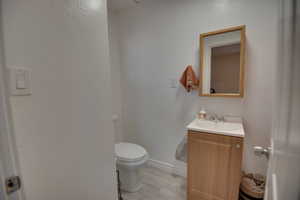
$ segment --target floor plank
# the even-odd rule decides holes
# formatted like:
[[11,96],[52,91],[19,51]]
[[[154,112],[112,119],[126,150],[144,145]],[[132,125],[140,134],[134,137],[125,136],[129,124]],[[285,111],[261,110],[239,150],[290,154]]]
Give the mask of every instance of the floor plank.
[[146,166],[141,169],[142,182],[143,186],[142,186],[141,190],[135,193],[131,193],[123,192],[122,195],[124,200],[186,200],[186,179],[180,176],[174,175],[166,172],[159,169],[148,166]]

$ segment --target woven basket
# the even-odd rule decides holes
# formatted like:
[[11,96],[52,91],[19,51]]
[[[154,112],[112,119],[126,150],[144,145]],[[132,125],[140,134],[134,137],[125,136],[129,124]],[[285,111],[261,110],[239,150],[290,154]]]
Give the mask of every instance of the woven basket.
[[263,199],[264,195],[265,185],[265,177],[259,174],[247,174],[243,173],[243,174],[240,187],[240,196],[244,196],[244,199]]

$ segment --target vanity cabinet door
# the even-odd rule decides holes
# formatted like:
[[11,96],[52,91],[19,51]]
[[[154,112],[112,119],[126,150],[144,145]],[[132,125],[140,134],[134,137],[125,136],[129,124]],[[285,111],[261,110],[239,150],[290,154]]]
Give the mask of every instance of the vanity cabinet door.
[[241,166],[243,143],[243,138],[220,135],[189,131],[188,136],[188,200],[238,200],[239,185],[241,176]]

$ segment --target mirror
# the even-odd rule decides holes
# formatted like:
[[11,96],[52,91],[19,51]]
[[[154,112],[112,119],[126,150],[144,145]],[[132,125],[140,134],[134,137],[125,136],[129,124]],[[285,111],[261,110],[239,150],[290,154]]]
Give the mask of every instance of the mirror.
[[244,78],[245,32],[245,26],[239,26],[201,34],[200,37],[200,75],[200,96],[227,97],[243,97],[244,91]]

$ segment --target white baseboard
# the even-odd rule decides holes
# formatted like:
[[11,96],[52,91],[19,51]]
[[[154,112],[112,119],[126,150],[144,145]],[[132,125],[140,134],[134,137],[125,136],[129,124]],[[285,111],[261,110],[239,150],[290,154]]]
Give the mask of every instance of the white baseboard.
[[174,165],[173,165],[169,163],[160,161],[153,159],[149,159],[147,163],[147,165],[161,170],[169,173],[173,173]]
[[186,178],[187,176],[187,164],[184,162],[177,160],[176,159],[174,166],[173,173],[175,174]]
[[166,162],[160,161],[153,159],[149,159],[147,163],[147,165],[155,168],[159,169],[168,173],[175,174],[181,176],[186,177],[186,164],[183,162],[175,160],[175,165],[173,165],[171,164]]

